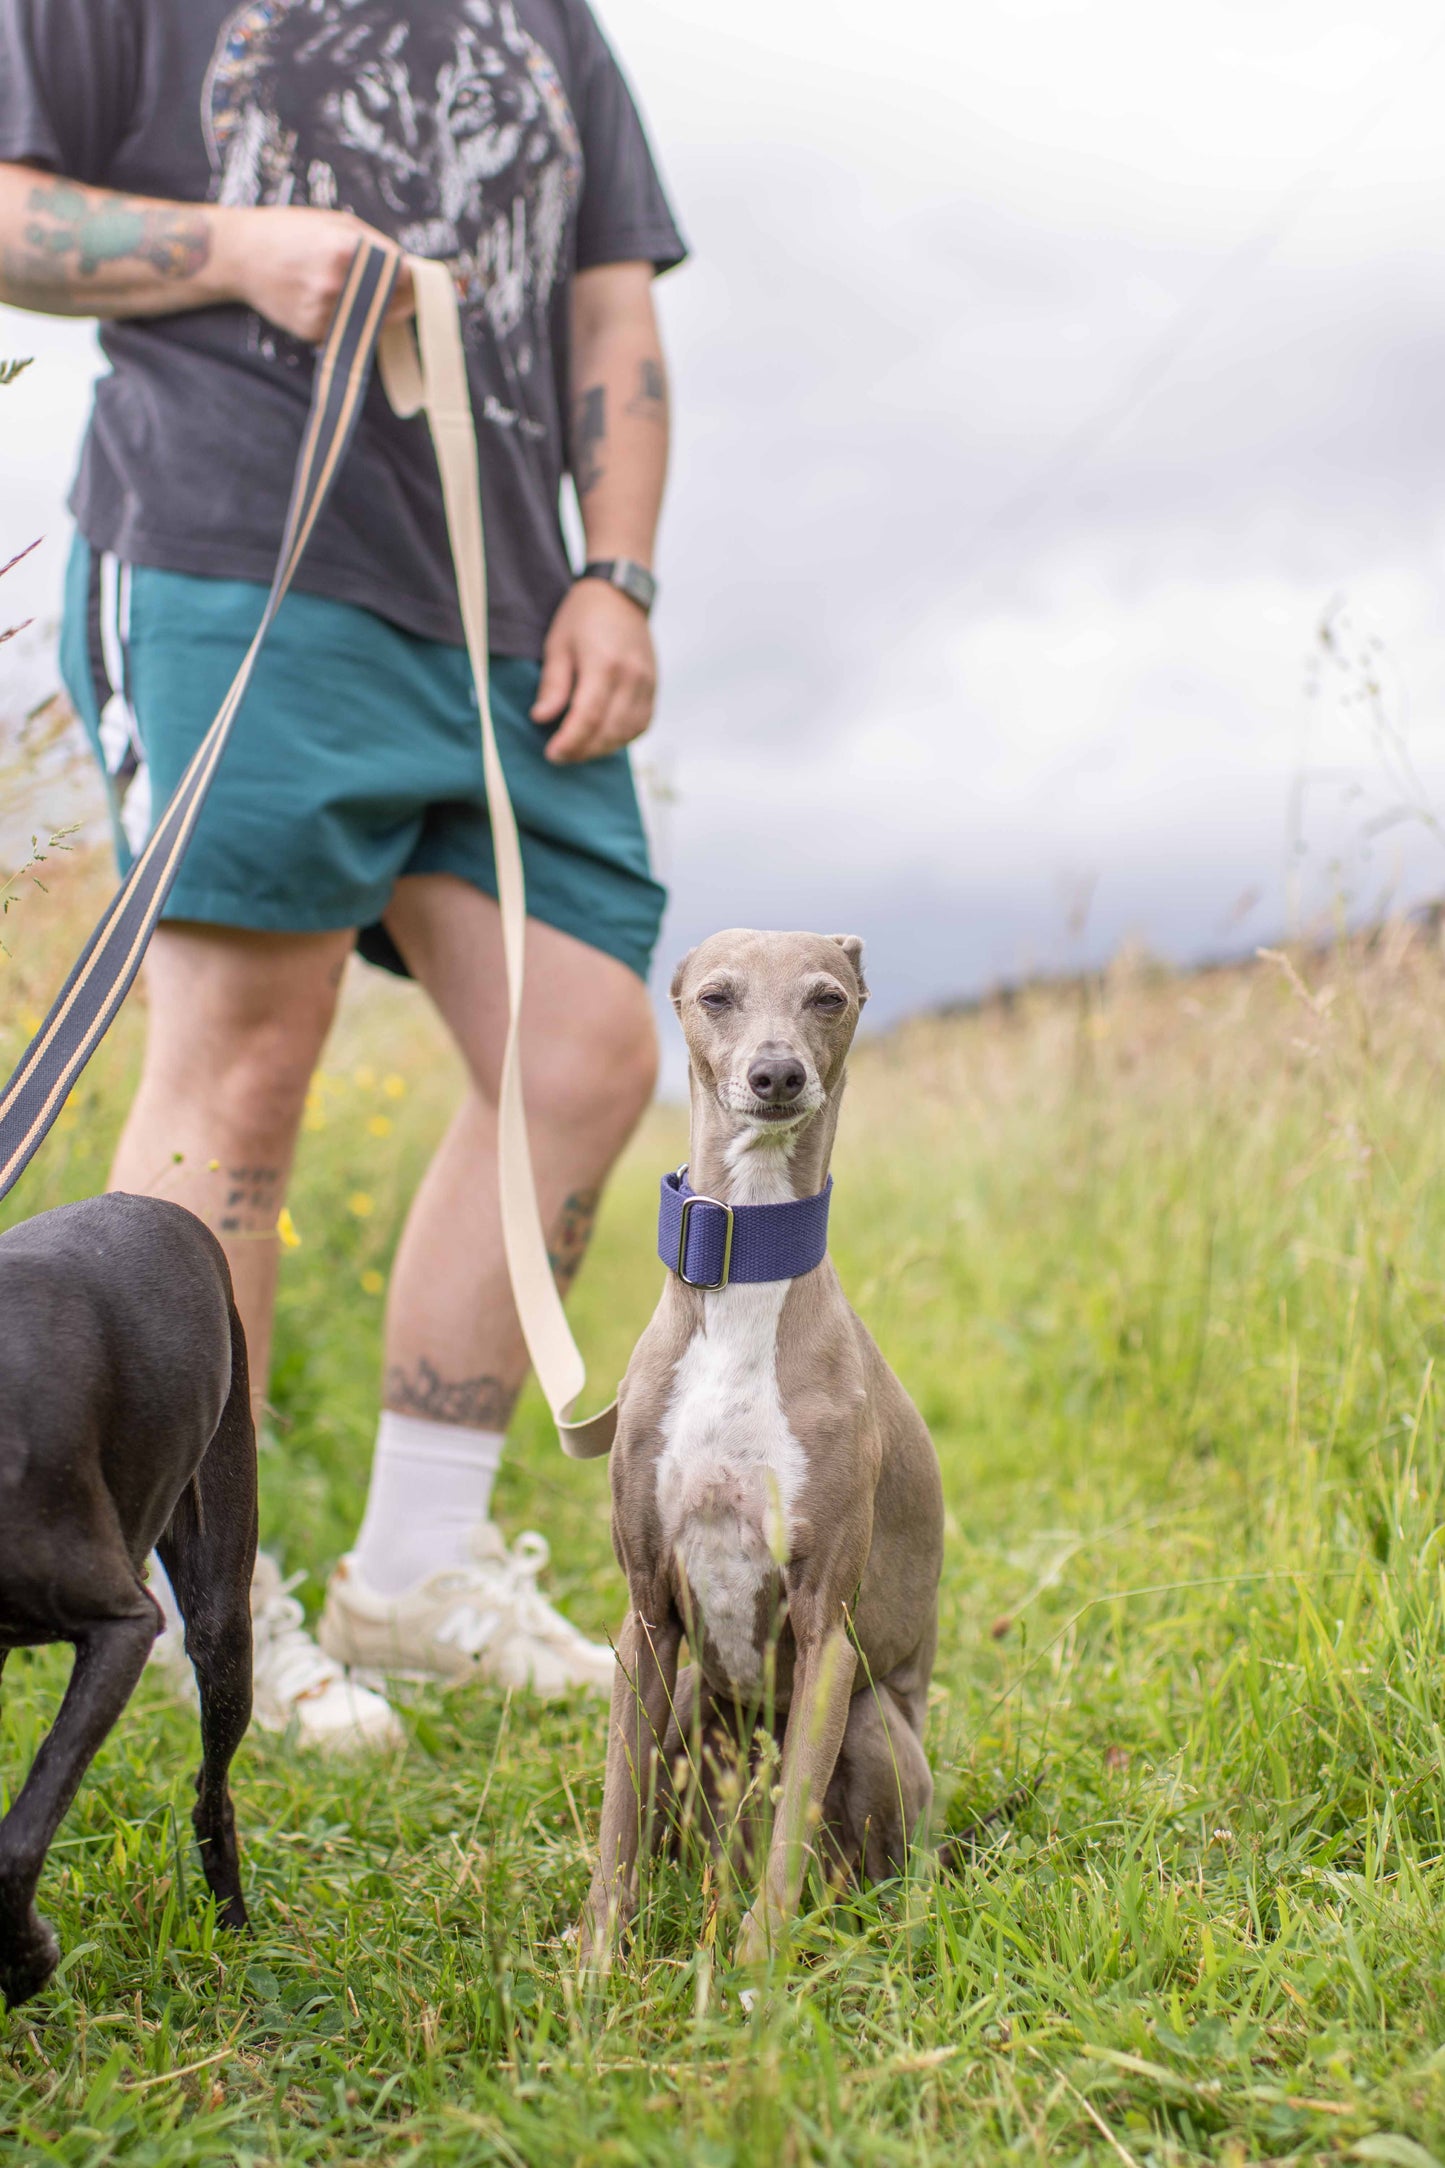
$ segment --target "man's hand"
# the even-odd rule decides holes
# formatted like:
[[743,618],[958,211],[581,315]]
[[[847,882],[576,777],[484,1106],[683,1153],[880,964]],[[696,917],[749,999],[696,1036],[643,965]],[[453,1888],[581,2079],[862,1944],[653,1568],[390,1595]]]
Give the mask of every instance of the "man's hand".
[[[297,206],[277,207],[226,207],[212,213],[215,242],[213,264],[220,297],[240,300],[283,331],[310,344],[319,346],[327,336],[356,248],[363,238],[395,246],[351,213]],[[410,274],[403,264],[388,311],[388,322],[414,314]]]
[[538,694],[530,712],[535,723],[548,726],[565,717],[546,749],[546,758],[557,764],[579,763],[615,751],[643,734],[651,721],[658,677],[649,623],[636,603],[598,579],[577,580],[555,613],[545,642]]
[[[314,345],[326,339],[356,246],[364,236],[384,243],[386,238],[349,213],[315,208],[217,206],[160,200],[104,190],[11,162],[0,162],[0,301],[47,313],[115,319],[152,317],[228,303],[249,306],[285,332]],[[414,306],[409,275],[402,270],[389,308],[390,318],[410,316]]]

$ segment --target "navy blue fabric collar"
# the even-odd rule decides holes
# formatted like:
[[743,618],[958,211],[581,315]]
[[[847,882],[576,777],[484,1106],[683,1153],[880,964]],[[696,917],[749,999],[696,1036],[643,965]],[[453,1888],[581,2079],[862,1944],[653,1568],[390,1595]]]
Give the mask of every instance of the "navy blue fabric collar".
[[821,1193],[777,1204],[732,1207],[691,1190],[684,1167],[662,1178],[659,1213],[658,1253],[663,1263],[688,1285],[711,1291],[731,1284],[771,1282],[798,1277],[814,1269],[826,1255],[831,1175]]

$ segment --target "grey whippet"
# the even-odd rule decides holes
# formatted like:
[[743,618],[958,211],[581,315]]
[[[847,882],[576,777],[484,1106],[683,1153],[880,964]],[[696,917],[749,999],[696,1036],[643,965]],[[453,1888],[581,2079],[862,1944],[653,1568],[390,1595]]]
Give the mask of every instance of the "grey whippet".
[[[847,1301],[827,1255],[797,1275],[705,1289],[688,1280],[727,1278],[714,1268],[670,1276],[625,1376],[612,1458],[613,1542],[630,1590],[609,1724],[600,1854],[578,1935],[584,1959],[603,1963],[635,1905],[638,1852],[663,1819],[655,1810],[697,1742],[705,1830],[719,1844],[726,1818],[716,1774],[727,1756],[746,1770],[760,1715],[770,1703],[782,1775],[761,1892],[744,1922],[737,1956],[745,1964],[762,1956],[799,1897],[807,1856],[816,1847],[830,1870],[875,1878],[899,1869],[932,1801],[932,1779],[921,1741],[934,1648],[944,1515],[937,1458],[924,1423]],[[671,989],[691,1057],[690,1193],[731,1207],[727,1237],[746,1208],[814,1198],[823,1204],[850,1046],[867,993],[858,938],[735,930],[716,934],[683,959]],[[684,1637],[692,1662],[678,1670]]]

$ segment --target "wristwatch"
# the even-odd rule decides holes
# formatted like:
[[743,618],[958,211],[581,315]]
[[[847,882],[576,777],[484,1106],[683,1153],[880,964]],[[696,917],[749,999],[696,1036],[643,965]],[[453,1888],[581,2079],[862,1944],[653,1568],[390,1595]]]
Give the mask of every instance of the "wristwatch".
[[649,615],[657,593],[657,582],[650,570],[639,562],[626,558],[588,561],[577,577],[603,580],[623,593],[641,609],[645,615]]

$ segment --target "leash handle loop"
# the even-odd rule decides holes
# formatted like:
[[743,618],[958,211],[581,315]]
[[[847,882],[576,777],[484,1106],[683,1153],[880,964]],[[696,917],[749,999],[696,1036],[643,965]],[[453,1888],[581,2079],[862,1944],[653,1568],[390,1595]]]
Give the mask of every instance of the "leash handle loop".
[[499,1203],[505,1252],[516,1310],[529,1353],[566,1454],[577,1459],[600,1457],[609,1450],[616,1429],[617,1401],[590,1419],[571,1420],[572,1410],[585,1387],[586,1372],[555,1284],[537,1199],[523,1095],[520,1034],[524,1000],[526,897],[519,834],[497,742],[490,700],[486,570],[477,449],[455,286],[445,263],[409,258],[416,308],[415,323],[394,323],[383,335],[378,356],[382,379],[393,407],[402,416],[425,412],[440,473],[463,626],[479,711],[488,809],[493,839],[508,999],[508,1025],[500,1076],[498,1108]]

